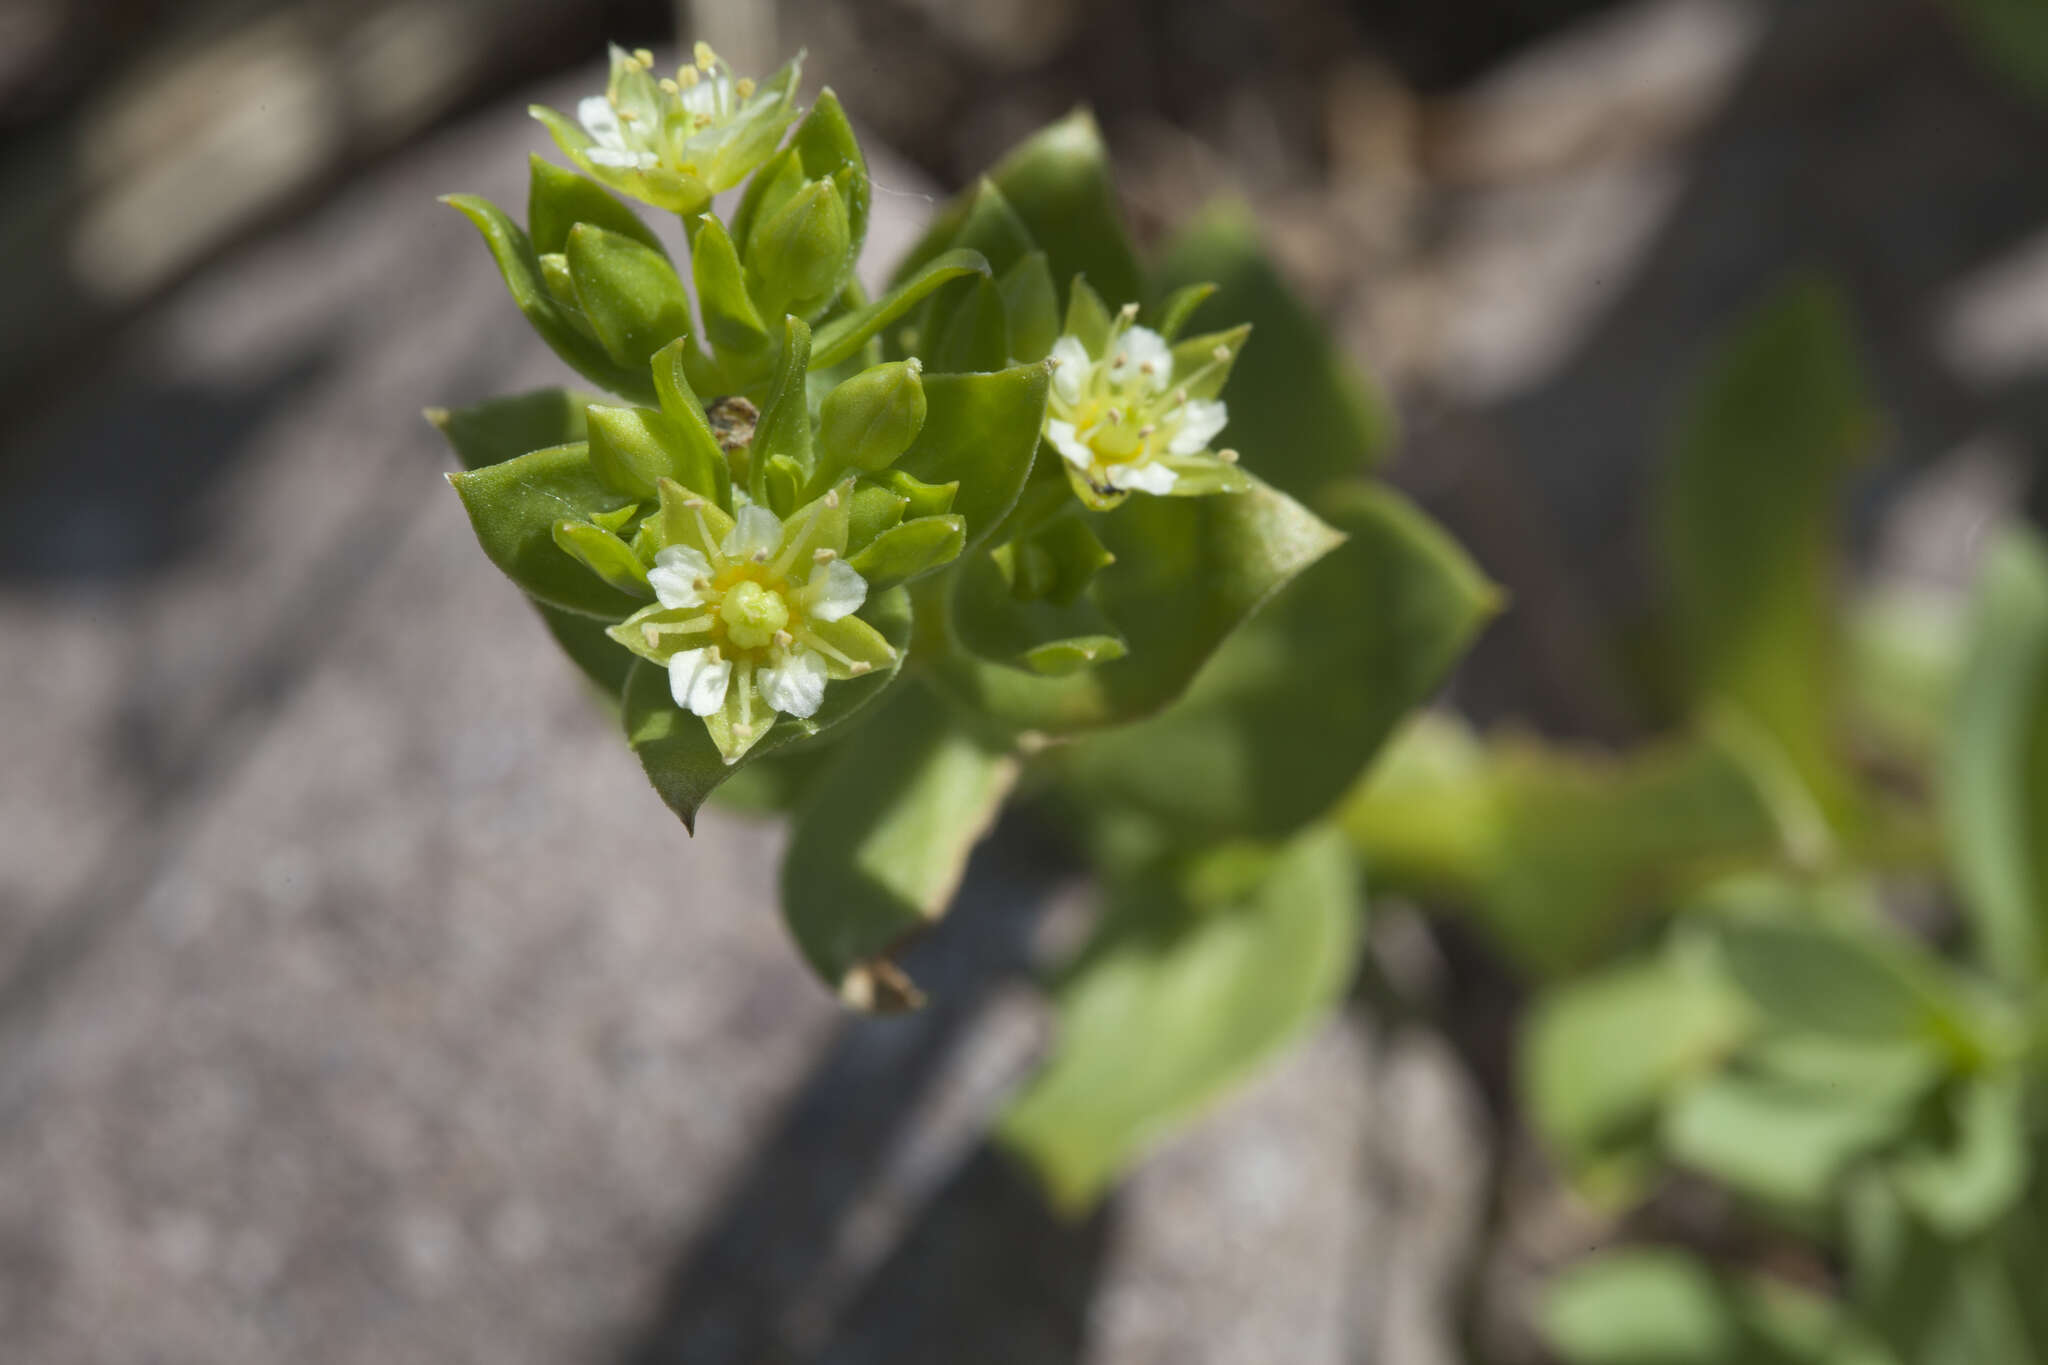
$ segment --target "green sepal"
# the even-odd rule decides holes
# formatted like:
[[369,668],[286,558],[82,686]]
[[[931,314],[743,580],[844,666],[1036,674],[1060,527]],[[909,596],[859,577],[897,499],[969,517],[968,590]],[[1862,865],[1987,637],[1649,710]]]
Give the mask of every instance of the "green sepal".
[[578,223],[586,223],[632,239],[666,256],[666,250],[657,235],[626,205],[600,185],[577,172],[557,167],[536,154],[531,156],[527,223],[534,249],[543,255],[565,251],[571,229]]
[[908,498],[886,487],[864,481],[856,487],[849,504],[849,553],[856,553],[879,536],[902,521],[908,505]]
[[814,337],[813,366],[820,368],[832,368],[854,358],[871,337],[924,301],[933,291],[950,282],[975,274],[989,275],[989,265],[977,252],[954,251],[938,256],[876,300],[820,324]]
[[603,388],[640,401],[652,400],[652,390],[643,368],[622,365],[572,319],[570,311],[549,292],[538,257],[528,236],[499,207],[475,195],[450,195],[441,200],[467,216],[482,235],[517,306],[544,341],[570,366]]
[[674,705],[665,670],[641,660],[628,678],[621,712],[626,733],[656,791],[690,830],[705,799],[728,777],[749,762],[822,735],[857,714],[883,694],[896,679],[909,644],[911,621],[907,595],[900,590],[871,597],[858,618],[878,631],[894,650],[894,661],[861,677],[828,684],[819,712],[808,721],[784,715],[731,765],[723,760],[702,719]]
[[742,372],[751,375],[772,346],[768,325],[756,309],[746,283],[745,272],[731,238],[716,217],[707,214],[699,219],[691,250],[693,272],[705,335],[729,370],[736,362]]
[[585,408],[596,396],[560,388],[549,388],[492,399],[463,409],[430,408],[424,415],[448,442],[465,470],[476,470],[538,450],[583,441],[587,434]]
[[963,518],[953,515],[920,516],[882,531],[848,559],[849,565],[874,587],[893,585],[915,579],[958,558],[964,545],[966,532]]
[[787,518],[801,502],[807,481],[804,469],[788,454],[778,453],[770,456],[756,467],[763,469],[761,501],[779,517]]
[[927,928],[947,910],[960,883],[970,851],[992,824],[1019,771],[1015,758],[986,749],[946,723],[941,703],[914,685],[907,685],[841,746],[798,810],[782,866],[781,899],[786,924],[807,961],[839,999],[856,1008],[886,1012],[915,1007],[923,998],[891,957],[904,940]]
[[653,596],[646,579],[646,568],[627,544],[613,531],[592,522],[565,518],[554,525],[553,538],[557,546],[609,585],[624,593],[641,598]]
[[1226,330],[1192,337],[1174,344],[1172,355],[1177,387],[1184,388],[1191,398],[1212,399],[1220,397],[1252,331],[1252,324],[1246,323]]
[[1196,309],[1218,291],[1218,286],[1212,282],[1203,281],[1189,284],[1174,290],[1159,307],[1155,329],[1169,344],[1175,341]]
[[835,387],[820,404],[817,440],[820,454],[817,476],[829,480],[848,468],[872,473],[889,467],[907,450],[925,421],[927,405],[920,377],[921,363],[916,358],[870,367]]
[[562,610],[608,620],[619,620],[639,607],[641,601],[603,582],[558,546],[554,534],[556,524],[565,519],[586,519],[617,507],[622,496],[599,479],[590,463],[586,444],[579,443],[540,450],[477,470],[448,476],[464,504],[480,544],[489,559],[533,599]]
[[1085,278],[1077,276],[1070,282],[1063,331],[1079,339],[1091,356],[1101,357],[1108,348],[1115,321],[1106,303]]
[[958,480],[937,484],[926,483],[900,469],[890,469],[882,477],[883,484],[906,498],[905,517],[910,518],[944,515],[952,511],[959,492]]
[[776,456],[784,456],[793,465],[799,489],[815,467],[806,381],[810,354],[810,330],[801,318],[790,314],[784,318],[783,333],[772,370],[768,395],[762,402],[749,457],[750,494],[758,501],[766,500],[768,471]]

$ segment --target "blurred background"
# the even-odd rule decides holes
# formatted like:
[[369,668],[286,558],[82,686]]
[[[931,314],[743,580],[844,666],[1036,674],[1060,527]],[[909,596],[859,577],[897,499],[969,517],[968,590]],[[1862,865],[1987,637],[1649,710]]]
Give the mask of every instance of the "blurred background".
[[1392,476],[1448,524],[1514,599],[1453,688],[1468,713],[1622,746],[1650,731],[1601,644],[1654,606],[1642,567],[1645,490],[1683,396],[1715,338],[1788,273],[1818,267],[1842,286],[1891,427],[1855,505],[1858,572],[1952,593],[1969,580],[1985,526],[2048,505],[2037,467],[2048,424],[2048,61],[2022,44],[2033,0],[621,0],[8,0],[0,9],[0,914],[0,1359],[54,1365],[136,1362],[1263,1362],[1538,1360],[1521,1320],[1532,1277],[1608,1231],[1554,1191],[1506,1109],[1507,977],[1455,929],[1382,915],[1371,970],[1422,983],[1452,1026],[1357,1008],[1156,1159],[1089,1221],[1060,1224],[979,1132],[1043,1039],[1026,978],[1090,900],[1059,845],[1016,821],[978,854],[958,914],[916,952],[936,1006],[886,1023],[843,1019],[788,950],[773,908],[778,832],[724,816],[686,842],[577,682],[470,542],[420,409],[554,381],[559,367],[517,320],[471,230],[433,196],[465,189],[520,203],[528,151],[553,151],[523,110],[600,88],[603,46],[705,36],[744,71],[807,48],[806,87],[834,86],[861,127],[877,182],[877,263],[1006,146],[1081,101],[1099,111],[1139,237],[1151,241],[1219,194],[1244,199],[1289,276],[1383,388],[1404,432]]

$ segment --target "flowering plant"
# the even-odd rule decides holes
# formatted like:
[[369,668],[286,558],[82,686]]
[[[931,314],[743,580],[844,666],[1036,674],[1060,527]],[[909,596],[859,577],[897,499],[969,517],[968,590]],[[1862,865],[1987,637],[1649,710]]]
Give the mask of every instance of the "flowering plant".
[[[1367,471],[1386,443],[1381,412],[1230,210],[1209,215],[1146,265],[1128,239],[1094,121],[1078,112],[1030,139],[942,212],[872,298],[855,278],[872,196],[862,151],[829,89],[797,118],[797,62],[755,84],[699,44],[692,63],[660,78],[652,54],[614,51],[608,88],[565,116],[535,109],[575,170],[533,159],[526,224],[479,197],[448,199],[478,227],[525,319],[568,365],[611,397],[555,388],[431,414],[465,468],[451,477],[485,553],[533,602],[563,650],[611,699],[654,787],[688,826],[711,795],[792,812],[782,903],[795,944],[832,990],[856,1008],[909,1008],[920,998],[896,954],[952,900],[968,856],[1024,773],[1100,863],[1113,904],[1061,988],[1062,1045],[1003,1126],[1065,1204],[1084,1204],[1143,1145],[1332,1005],[1353,971],[1360,903],[1351,851],[1327,816],[1399,720],[1430,694],[1493,608],[1494,594],[1441,531]],[[688,262],[613,192],[679,216]],[[711,206],[724,189],[740,190],[728,219]]]

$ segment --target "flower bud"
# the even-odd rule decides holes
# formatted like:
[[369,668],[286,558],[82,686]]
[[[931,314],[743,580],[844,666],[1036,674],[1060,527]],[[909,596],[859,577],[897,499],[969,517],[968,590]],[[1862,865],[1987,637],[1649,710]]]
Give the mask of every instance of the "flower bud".
[[754,227],[748,243],[748,272],[758,310],[769,317],[789,311],[806,317],[813,314],[830,300],[845,272],[852,240],[846,205],[837,187],[829,180],[811,180],[774,214]]
[[927,404],[921,380],[921,363],[914,357],[905,361],[878,365],[856,375],[833,389],[821,404],[819,440],[823,464],[833,473],[848,467],[874,473],[890,466],[907,450],[925,422]]

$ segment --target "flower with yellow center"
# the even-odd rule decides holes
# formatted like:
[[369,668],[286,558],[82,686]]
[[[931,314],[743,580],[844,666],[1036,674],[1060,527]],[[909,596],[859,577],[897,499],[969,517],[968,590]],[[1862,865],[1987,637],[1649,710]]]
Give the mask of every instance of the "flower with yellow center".
[[658,601],[610,629],[613,639],[667,670],[674,703],[702,718],[726,762],[733,763],[767,733],[779,714],[806,720],[817,713],[829,682],[857,677],[895,661],[895,650],[878,631],[854,614],[865,602],[868,584],[840,557],[846,544],[849,481],[795,512],[786,522],[764,506],[745,503],[734,518],[701,497],[664,485],[661,524],[669,543],[659,550],[646,578]]
[[1211,452],[1207,446],[1228,422],[1225,403],[1213,398],[1191,396],[1188,390],[1230,363],[1229,349],[1220,343],[1202,365],[1177,376],[1175,351],[1157,331],[1134,324],[1137,308],[1131,304],[1119,314],[1099,355],[1074,333],[1061,336],[1055,346],[1044,436],[1066,461],[1077,492],[1090,504],[1107,505],[1132,492],[1182,495],[1241,490],[1245,480],[1234,469],[1235,451]]
[[695,45],[694,62],[680,67],[674,77],[656,77],[652,53],[613,48],[606,92],[580,100],[574,121],[540,105],[530,111],[548,127],[559,147],[587,174],[620,192],[686,216],[703,212],[714,194],[735,186],[772,154],[796,112],[794,99],[801,58],[792,61],[763,85],[737,75],[705,43]]

